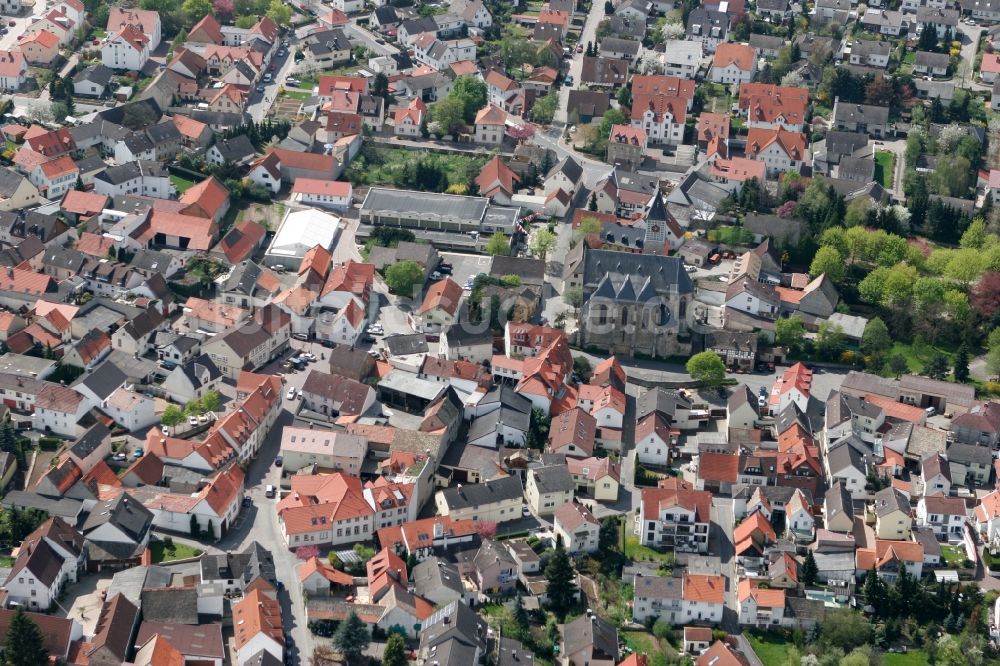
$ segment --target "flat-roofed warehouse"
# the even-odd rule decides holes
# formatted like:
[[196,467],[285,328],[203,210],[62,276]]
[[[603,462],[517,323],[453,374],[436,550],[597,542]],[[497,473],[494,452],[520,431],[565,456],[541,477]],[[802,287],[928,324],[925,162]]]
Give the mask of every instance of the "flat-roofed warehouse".
[[360,222],[367,225],[404,227],[423,230],[461,233],[476,232],[482,235],[489,235],[499,231],[512,236],[520,209],[493,206],[487,198],[391,189],[375,187],[370,189],[360,209]]

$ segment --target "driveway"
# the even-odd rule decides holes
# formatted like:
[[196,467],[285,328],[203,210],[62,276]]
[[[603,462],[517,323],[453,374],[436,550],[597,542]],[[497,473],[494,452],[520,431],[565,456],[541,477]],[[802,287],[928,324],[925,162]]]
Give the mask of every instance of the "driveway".
[[[604,18],[603,5],[596,1],[587,17],[578,43],[585,46],[589,42],[596,44],[596,28]],[[559,106],[554,117],[555,121],[564,125],[568,122],[567,115],[568,99],[570,87],[563,85],[559,90]],[[569,74],[573,76],[574,84],[572,88],[580,86],[580,77],[582,70],[583,54],[574,53],[570,62]]]
[[732,500],[727,498],[714,498],[711,510],[712,522],[710,526],[710,551],[718,556],[722,566],[722,571],[727,580],[726,600],[722,625],[729,633],[735,633],[738,629],[738,603],[736,585],[736,561],[734,555],[733,532],[735,519]]
[[986,85],[976,82],[972,68],[977,51],[980,36],[985,29],[980,26],[970,26],[959,21],[957,32],[961,40],[961,50],[958,69],[954,80],[958,87],[967,87],[971,81],[973,88],[992,91],[992,85]]

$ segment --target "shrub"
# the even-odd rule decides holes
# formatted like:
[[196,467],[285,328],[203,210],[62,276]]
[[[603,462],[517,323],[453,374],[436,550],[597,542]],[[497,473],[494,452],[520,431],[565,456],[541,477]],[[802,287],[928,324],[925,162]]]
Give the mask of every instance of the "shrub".
[[38,442],[39,444],[39,448],[44,451],[55,451],[60,447],[62,440],[56,437],[44,436],[39,438]]

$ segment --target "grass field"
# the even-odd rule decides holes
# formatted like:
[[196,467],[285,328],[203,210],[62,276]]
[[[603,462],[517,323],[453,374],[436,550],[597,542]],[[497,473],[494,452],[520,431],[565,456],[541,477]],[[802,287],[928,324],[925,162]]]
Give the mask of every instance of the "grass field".
[[782,664],[786,662],[789,645],[782,637],[772,634],[747,633],[746,636],[756,654],[762,663],[766,665],[777,664]]
[[942,557],[948,566],[961,566],[962,563],[966,558],[965,552],[963,548],[946,545],[941,545]]
[[414,173],[414,169],[418,161],[422,161],[425,165],[435,167],[443,173],[449,184],[465,184],[475,177],[488,159],[487,155],[444,153],[433,153],[393,147],[367,145],[352,163],[347,172],[347,177],[352,183],[361,184],[387,183],[402,187],[407,186],[406,178]]
[[169,547],[166,547],[165,543],[161,541],[156,541],[149,544],[153,563],[167,562],[195,557],[201,555],[202,551],[186,544],[174,543]]
[[195,184],[194,182],[177,175],[171,174],[169,177],[171,182],[176,188],[179,194],[183,193]]
[[300,101],[305,101],[311,97],[311,93],[305,91],[301,91],[295,90],[293,91],[287,90],[280,96],[283,97]]
[[889,353],[902,355],[907,361],[909,371],[917,374],[921,373],[926,363],[929,362],[935,353],[940,353],[944,355],[948,361],[949,367],[953,362],[954,351],[938,347],[927,345],[920,349],[915,349],[912,344],[896,341]]
[[910,650],[906,653],[884,653],[882,656],[882,662],[883,666],[929,666],[931,662],[929,660],[927,653],[921,650]]
[[894,183],[895,165],[895,154],[889,151],[876,151],[874,158],[875,160],[875,180],[883,186],[887,190],[892,188]]
[[673,563],[674,559],[673,553],[669,552],[661,552],[640,544],[640,538],[628,532],[625,538],[625,544],[624,553],[626,557],[633,561],[649,561]]

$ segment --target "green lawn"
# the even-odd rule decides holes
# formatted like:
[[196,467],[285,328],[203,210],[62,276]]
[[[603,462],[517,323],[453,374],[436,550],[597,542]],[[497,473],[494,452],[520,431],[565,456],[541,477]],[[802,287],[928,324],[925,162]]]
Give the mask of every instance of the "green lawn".
[[788,642],[779,635],[771,633],[761,634],[754,632],[746,632],[746,636],[756,654],[762,663],[766,665],[786,663],[789,646]]
[[178,543],[174,543],[168,549],[162,541],[150,542],[149,546],[152,556],[152,562],[155,563],[167,562],[195,557],[201,555],[202,551],[198,549],[185,544]]
[[894,182],[895,164],[895,154],[889,151],[876,151],[875,156],[875,180],[881,184],[887,190],[892,188]]
[[929,666],[931,662],[929,660],[927,653],[921,650],[910,650],[906,653],[884,653],[882,656],[882,662],[883,666]]
[[625,546],[624,553],[627,558],[633,561],[649,561],[673,563],[674,557],[673,552],[661,552],[649,547],[641,545],[639,537],[631,534],[627,534],[625,540]]
[[945,349],[940,347],[934,347],[930,345],[925,345],[920,349],[915,349],[911,343],[906,343],[896,341],[891,349],[890,354],[900,354],[906,359],[909,371],[916,374],[920,374],[923,370],[924,366],[932,357],[936,353],[942,353],[947,359],[950,367],[953,362],[954,350]]
[[305,101],[311,97],[311,93],[303,91],[292,91],[286,90],[281,96],[300,101]]
[[8,556],[0,556],[0,567],[9,568],[14,566],[15,562],[15,558]]
[[942,557],[948,565],[957,567],[961,565],[966,558],[964,549],[958,547],[946,545],[941,545]]
[[621,631],[620,636],[625,645],[638,653],[649,654],[653,654],[659,650],[656,638],[650,633],[643,631]]
[[194,182],[177,175],[171,174],[169,177],[171,182],[176,188],[179,194],[183,193],[194,185]]
[[904,56],[902,62],[909,64],[915,64],[916,55],[916,51],[908,51]]

